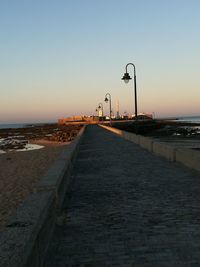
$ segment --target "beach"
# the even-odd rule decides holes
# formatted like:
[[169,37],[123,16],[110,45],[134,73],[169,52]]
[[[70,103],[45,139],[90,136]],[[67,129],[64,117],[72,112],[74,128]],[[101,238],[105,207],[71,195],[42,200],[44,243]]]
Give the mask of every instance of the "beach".
[[45,143],[45,147],[41,149],[29,151],[21,152],[16,152],[1,154],[0,157],[0,164],[1,168],[0,177],[0,227],[4,226],[6,222],[9,217],[16,209],[19,205],[32,190],[36,182],[46,173],[49,168],[57,158],[58,156],[67,145],[68,144],[52,143]]
[[[0,154],[0,227],[3,227],[8,219],[14,212],[19,205],[33,189],[35,184],[42,178],[59,155],[70,143],[76,136],[81,126],[63,126],[53,125],[44,127],[28,128],[11,130],[11,129],[6,132],[5,130],[0,131],[0,138],[5,138],[11,136],[15,138],[23,136],[23,138],[28,139],[29,145],[38,145],[44,147],[40,149],[20,151],[12,150],[8,149],[7,153]],[[162,122],[166,127],[160,126],[160,122],[156,122],[156,126],[150,122],[142,122],[139,129],[142,132],[139,134],[145,134],[146,136],[153,137],[161,141],[173,144],[172,146],[192,148],[198,151],[200,150],[199,131],[195,130],[195,134],[190,134],[190,128],[186,131],[179,127],[180,124],[176,122],[170,123],[166,122]],[[115,124],[121,129],[132,131],[132,123]],[[11,148],[15,145],[11,144],[8,148]],[[151,130],[149,132],[149,126]]]
[[[73,132],[73,137],[68,141],[53,141],[49,140],[49,135],[47,130],[48,126],[45,126],[45,133],[41,127],[40,133],[36,139],[35,136],[35,132],[38,132],[38,128],[28,129],[32,133],[31,137],[28,141],[29,145],[35,144],[41,146],[41,149],[18,151],[14,149],[9,150],[5,153],[0,154],[0,228],[4,227],[6,223],[9,218],[15,211],[20,204],[33,189],[35,184],[43,177],[50,167],[58,157],[61,152],[67,147],[79,131],[80,127],[63,127],[62,132],[60,127],[59,132],[62,137],[64,133],[69,135],[69,133]],[[6,132],[4,129],[2,132],[0,131],[0,137],[2,137],[1,135],[6,136]],[[54,127],[49,127],[50,130],[57,129],[57,125]],[[7,136],[9,136],[12,131],[8,130]],[[27,132],[27,129],[24,129],[23,132]],[[32,138],[34,134],[34,139]]]

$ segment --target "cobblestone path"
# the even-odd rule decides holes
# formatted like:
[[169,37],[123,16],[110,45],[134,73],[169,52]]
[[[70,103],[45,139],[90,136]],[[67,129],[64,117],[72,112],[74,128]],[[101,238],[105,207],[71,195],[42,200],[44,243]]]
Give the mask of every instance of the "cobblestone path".
[[46,257],[45,267],[101,267],[105,266],[156,267],[195,267],[200,266],[200,174],[181,165],[169,162],[163,158],[156,156],[134,144],[119,137],[97,126],[89,126],[86,131],[73,172],[73,182],[67,195],[62,213],[58,218],[55,232]]

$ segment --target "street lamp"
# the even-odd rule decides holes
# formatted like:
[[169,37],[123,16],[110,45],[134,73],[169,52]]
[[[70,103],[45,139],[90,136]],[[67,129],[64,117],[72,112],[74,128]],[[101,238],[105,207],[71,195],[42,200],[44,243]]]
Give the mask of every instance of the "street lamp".
[[105,100],[103,100],[107,103],[109,101],[110,115],[110,126],[112,124],[111,121],[111,112],[112,114],[111,106],[111,96],[108,92],[105,96]]
[[101,103],[99,103],[98,109],[101,110],[101,116],[103,116],[103,104]]
[[[98,112],[98,113],[99,121],[101,116],[103,121],[103,104],[101,103],[99,103],[97,109],[96,107],[96,112]],[[100,112],[101,110],[101,114]]]
[[128,81],[132,79],[127,71],[127,69],[128,65],[132,65],[134,68],[134,85],[135,101],[135,119],[137,119],[137,97],[136,82],[136,69],[134,64],[132,63],[128,63],[125,68],[126,73],[125,71],[123,78],[121,79],[124,80],[125,84],[126,83],[130,82]]

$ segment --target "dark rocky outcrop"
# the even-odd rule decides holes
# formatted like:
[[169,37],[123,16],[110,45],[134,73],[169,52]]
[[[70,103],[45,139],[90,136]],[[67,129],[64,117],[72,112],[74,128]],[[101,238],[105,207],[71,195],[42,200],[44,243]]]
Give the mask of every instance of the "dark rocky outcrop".
[[33,126],[24,128],[10,129],[0,129],[0,150],[6,151],[13,150],[21,149],[25,148],[25,147],[30,140],[36,140],[43,139],[51,141],[62,142],[68,142],[73,140],[76,136],[80,130],[82,126],[81,124],[71,125],[46,124],[45,125],[37,126]]

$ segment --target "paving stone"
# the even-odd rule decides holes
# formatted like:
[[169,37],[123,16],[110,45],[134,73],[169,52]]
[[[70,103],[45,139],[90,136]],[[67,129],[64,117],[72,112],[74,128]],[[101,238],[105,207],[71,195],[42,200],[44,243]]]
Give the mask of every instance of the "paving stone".
[[91,125],[86,129],[72,175],[73,181],[67,194],[62,212],[58,217],[54,235],[49,247],[45,262],[45,267],[61,267],[90,266],[99,267],[103,266],[146,267],[193,267],[200,266],[200,211],[199,207],[200,201],[200,174],[179,164],[170,162],[143,149],[135,144],[125,140],[95,125]]

